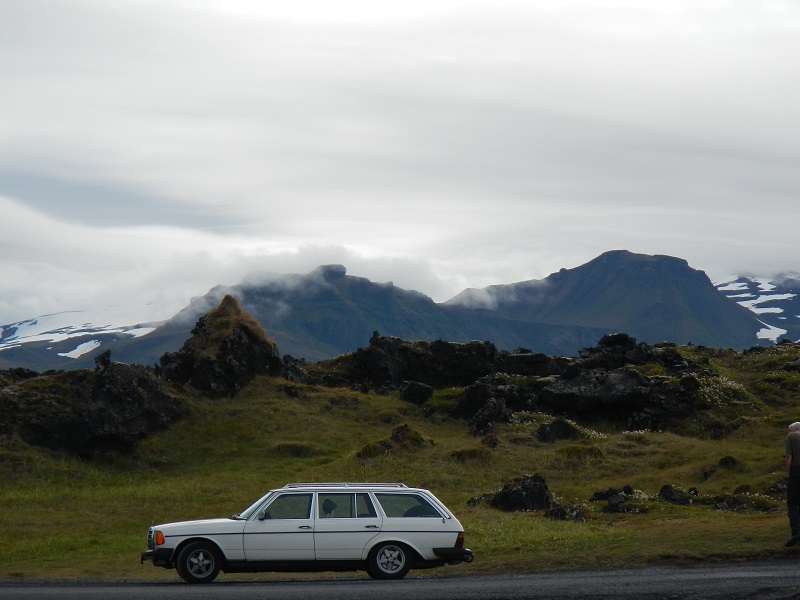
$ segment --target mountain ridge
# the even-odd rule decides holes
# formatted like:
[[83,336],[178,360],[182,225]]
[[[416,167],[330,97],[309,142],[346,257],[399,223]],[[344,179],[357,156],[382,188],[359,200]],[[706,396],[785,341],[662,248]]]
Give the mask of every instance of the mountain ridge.
[[[573,269],[563,269],[542,280],[491,286],[483,294],[491,299],[495,311],[503,316],[546,323],[555,322],[576,326],[590,323],[623,331],[648,342],[671,341],[678,343],[696,342],[706,345],[739,348],[760,329],[751,311],[735,303],[725,302],[704,272],[692,269],[684,259],[661,255],[641,255],[622,250],[614,250],[603,254],[591,261]],[[644,302],[631,290],[647,290],[653,294],[649,301]]]
[[[670,341],[741,349],[778,340],[781,335],[800,337],[798,318],[778,314],[775,305],[758,314],[765,301],[746,285],[758,280],[741,278],[716,288],[704,272],[691,268],[686,260],[664,255],[644,255],[614,249],[574,269],[562,269],[543,279],[466,290],[440,304],[420,292],[349,275],[344,265],[323,265],[306,274],[251,276],[235,286],[216,286],[164,322],[133,326],[92,328],[84,319],[83,327],[66,328],[63,323],[48,332],[39,330],[26,338],[26,329],[34,320],[0,327],[0,369],[18,366],[40,370],[88,367],[94,354],[111,349],[115,360],[153,365],[163,353],[178,350],[198,318],[230,293],[257,319],[282,353],[316,362],[365,346],[373,332],[409,339],[456,341],[487,340],[508,351],[522,347],[546,354],[572,356],[607,333],[622,331],[646,342]],[[768,301],[790,301],[796,297],[789,289],[800,280],[787,278],[788,283]],[[800,315],[800,303],[793,314]]]

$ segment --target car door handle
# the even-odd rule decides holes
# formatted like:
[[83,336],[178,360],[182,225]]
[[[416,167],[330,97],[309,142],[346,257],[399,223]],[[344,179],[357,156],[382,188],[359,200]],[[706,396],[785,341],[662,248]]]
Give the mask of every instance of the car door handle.
[[377,529],[380,528],[376,525],[366,525],[365,528]]
[[308,525],[302,525],[304,526],[299,526],[299,529],[311,529],[312,527]]

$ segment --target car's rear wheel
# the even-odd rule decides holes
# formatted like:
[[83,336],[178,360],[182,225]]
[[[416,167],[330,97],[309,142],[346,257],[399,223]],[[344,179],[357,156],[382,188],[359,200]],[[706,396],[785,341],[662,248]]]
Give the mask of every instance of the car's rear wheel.
[[176,563],[176,569],[180,577],[185,581],[191,583],[210,583],[218,576],[221,566],[221,559],[216,548],[207,542],[193,542],[180,549]]
[[373,578],[380,579],[399,579],[405,576],[411,568],[412,562],[412,553],[410,549],[403,544],[392,542],[386,542],[378,545],[371,551],[368,560],[368,572]]

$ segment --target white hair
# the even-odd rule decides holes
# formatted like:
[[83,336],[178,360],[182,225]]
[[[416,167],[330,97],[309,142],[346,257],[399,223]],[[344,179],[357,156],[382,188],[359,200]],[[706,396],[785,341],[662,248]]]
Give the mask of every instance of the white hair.
[[789,425],[789,430],[793,432],[796,431],[800,430],[800,421],[796,422],[795,422]]

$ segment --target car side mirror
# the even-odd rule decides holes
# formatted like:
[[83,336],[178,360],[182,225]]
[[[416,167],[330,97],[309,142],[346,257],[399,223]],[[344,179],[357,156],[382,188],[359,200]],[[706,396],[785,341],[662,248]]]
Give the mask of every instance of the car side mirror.
[[262,521],[266,519],[266,511],[264,510],[262,510],[258,512],[256,516],[257,520],[258,520]]

